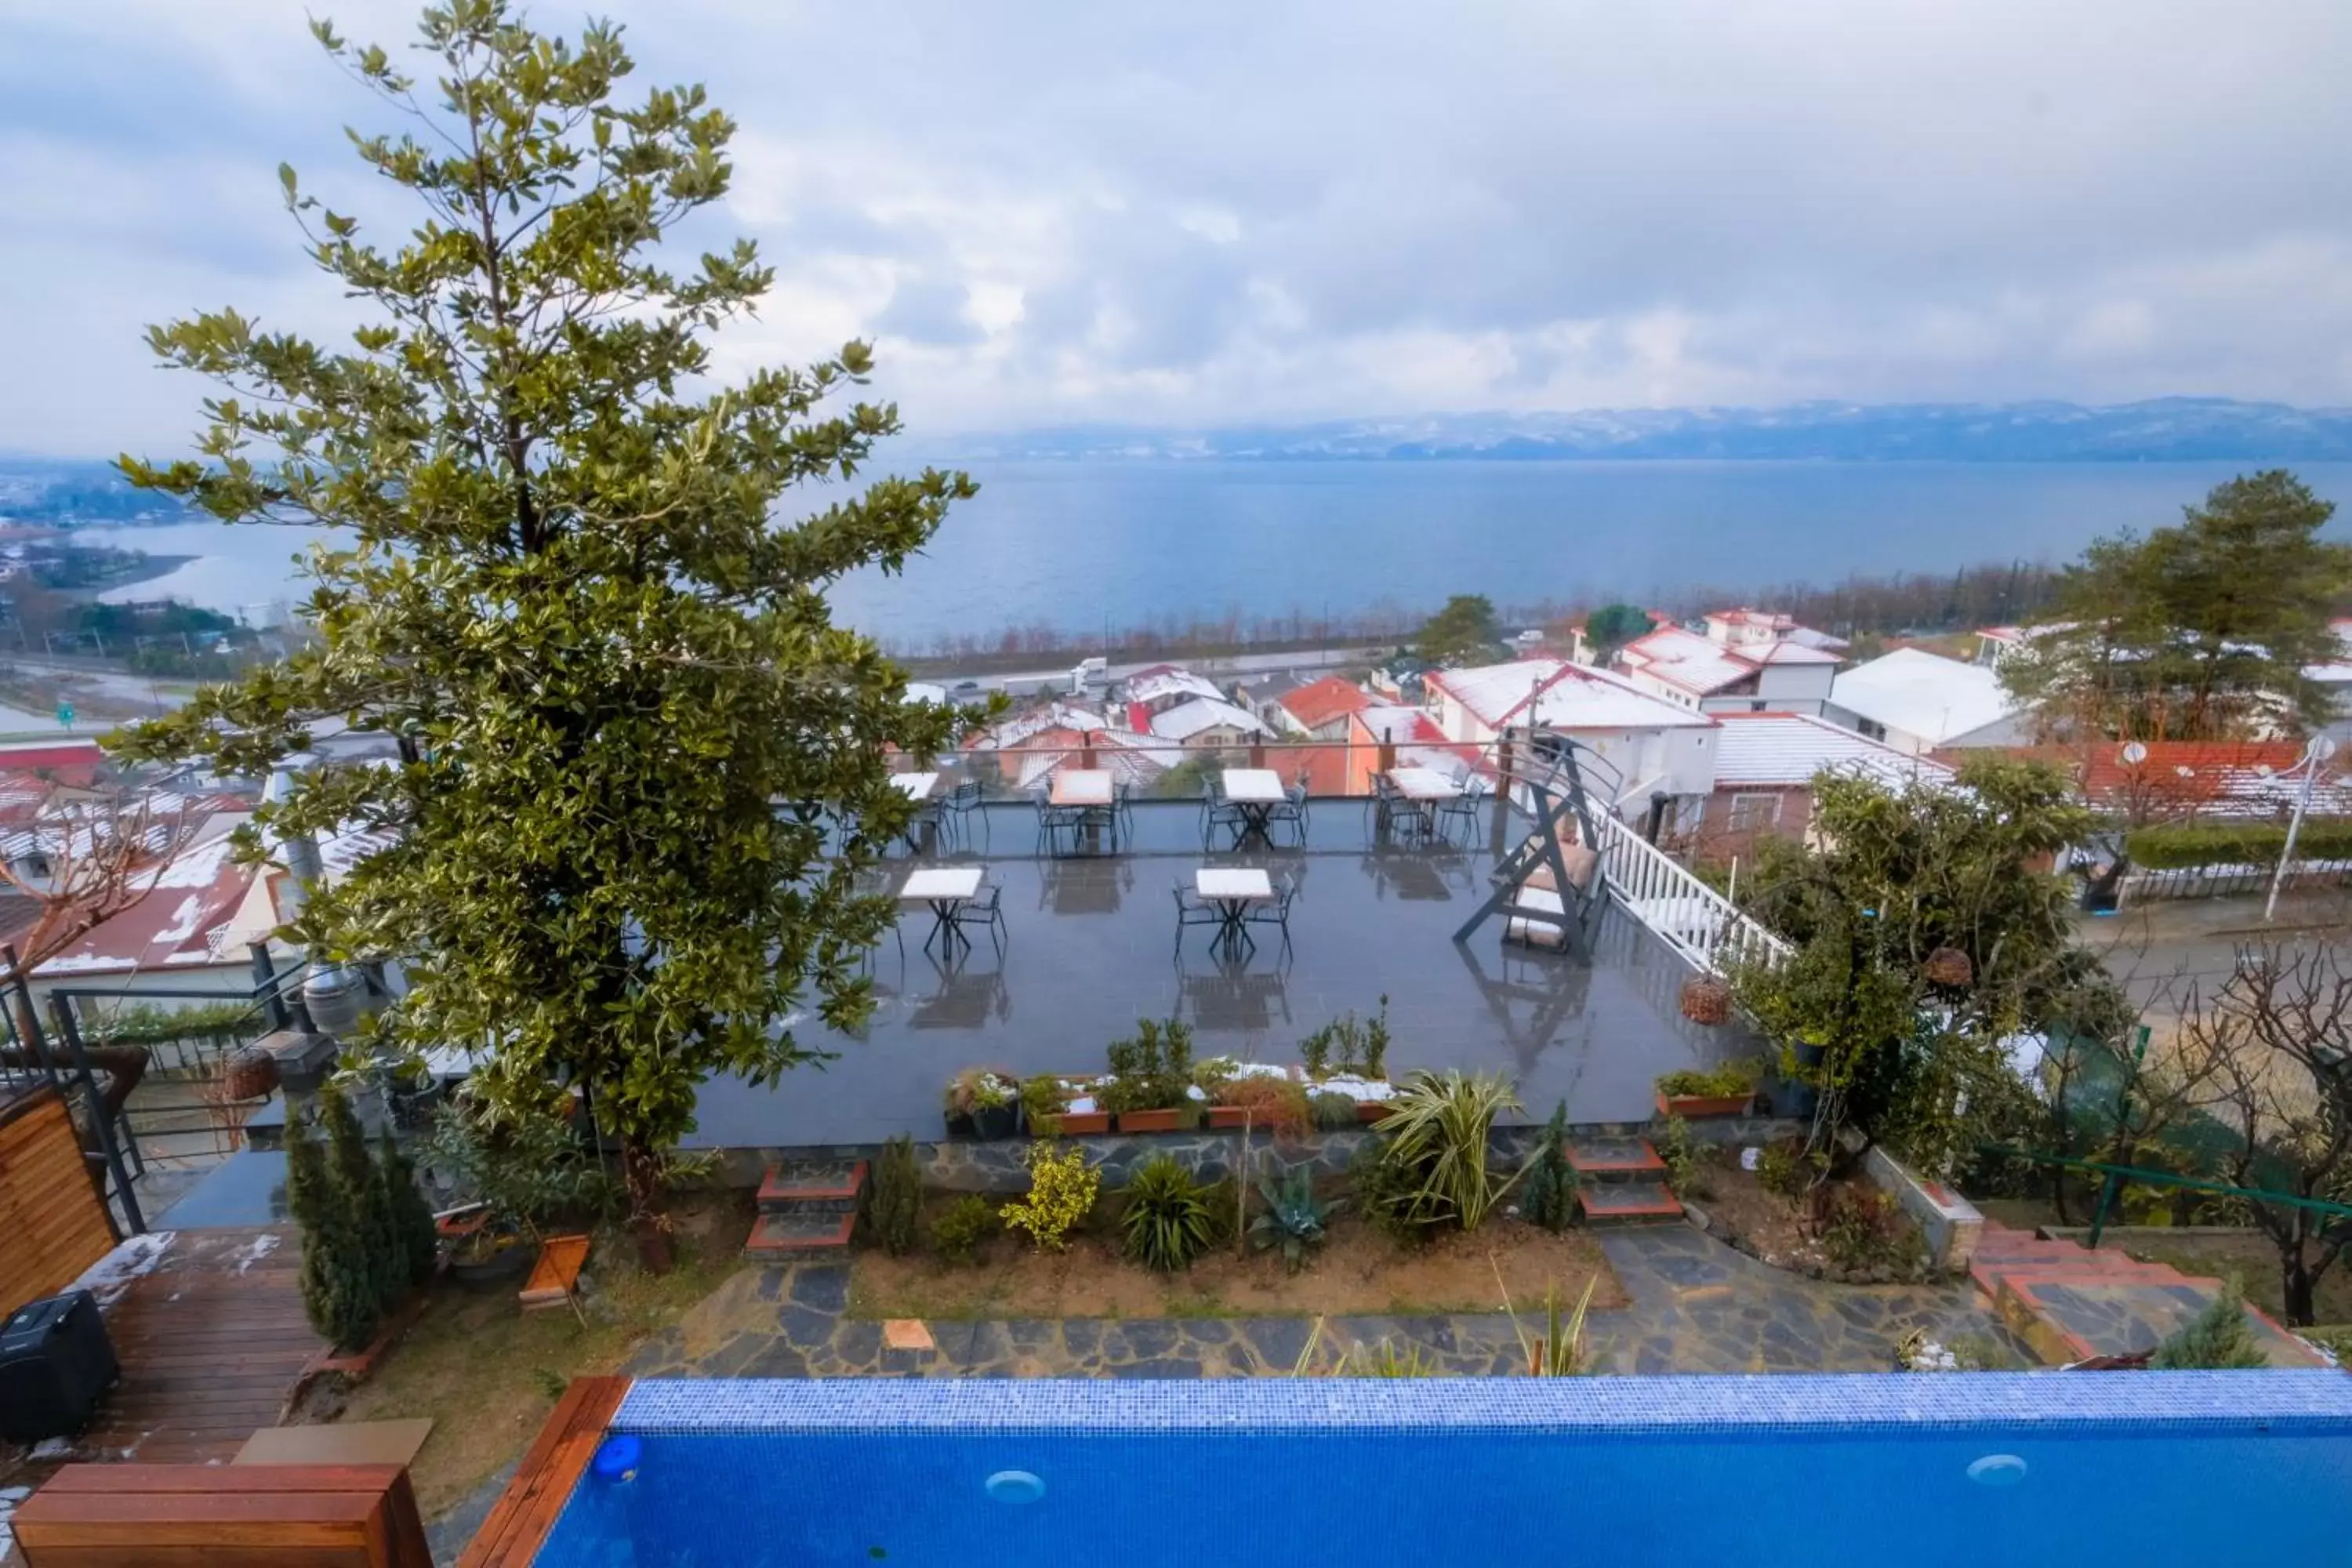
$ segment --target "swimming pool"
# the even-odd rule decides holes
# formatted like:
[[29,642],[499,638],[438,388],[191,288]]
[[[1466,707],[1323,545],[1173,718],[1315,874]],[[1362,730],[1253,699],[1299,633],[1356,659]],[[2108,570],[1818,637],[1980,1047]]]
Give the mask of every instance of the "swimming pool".
[[1845,1568],[2131,1568],[2352,1562],[2352,1375],[2316,1372],[1140,1383],[646,1380],[628,1390],[598,1464],[581,1479],[535,1562],[546,1568],[1042,1568],[1112,1562],[1122,1567],[1425,1568],[1530,1563],[1569,1568],[1628,1561]]

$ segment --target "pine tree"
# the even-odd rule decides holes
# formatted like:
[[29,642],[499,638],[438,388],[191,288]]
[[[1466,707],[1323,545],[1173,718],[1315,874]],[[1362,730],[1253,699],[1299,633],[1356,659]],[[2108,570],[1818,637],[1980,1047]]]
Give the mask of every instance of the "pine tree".
[[2268,1360],[2246,1315],[2241,1279],[2233,1274],[2201,1314],[2167,1338],[2155,1352],[2151,1365],[2158,1370],[2252,1369],[2267,1366]]
[[421,1288],[431,1279],[437,1258],[439,1240],[430,1205],[418,1184],[415,1168],[387,1128],[382,1137],[378,1166],[382,1184],[386,1193],[400,1247],[404,1278],[408,1285]]
[[1563,1100],[1556,1108],[1527,1164],[1521,1185],[1519,1203],[1522,1214],[1532,1223],[1556,1232],[1567,1227],[1575,1209],[1577,1178],[1565,1155],[1565,1103]]

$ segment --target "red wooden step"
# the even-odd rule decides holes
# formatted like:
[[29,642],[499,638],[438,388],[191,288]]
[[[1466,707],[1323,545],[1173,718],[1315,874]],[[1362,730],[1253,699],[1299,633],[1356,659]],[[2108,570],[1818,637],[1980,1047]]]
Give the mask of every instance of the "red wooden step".
[[800,1163],[769,1167],[758,1193],[758,1205],[763,1209],[804,1205],[855,1204],[867,1179],[868,1163],[862,1160],[845,1163]]
[[1680,1219],[1684,1211],[1680,1203],[1663,1184],[1653,1182],[1632,1182],[1580,1188],[1578,1194],[1579,1205],[1588,1223],[1603,1224],[1656,1223]]
[[763,1214],[758,1216],[744,1249],[747,1258],[767,1258],[847,1248],[857,1219],[854,1212],[838,1214]]

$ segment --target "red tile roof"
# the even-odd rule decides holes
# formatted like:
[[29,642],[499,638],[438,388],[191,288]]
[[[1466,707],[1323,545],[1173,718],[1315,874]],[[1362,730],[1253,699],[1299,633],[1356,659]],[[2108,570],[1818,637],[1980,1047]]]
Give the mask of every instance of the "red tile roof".
[[1282,707],[1309,730],[1318,729],[1348,714],[1363,710],[1372,706],[1370,698],[1357,685],[1336,677],[1325,677],[1296,689],[1278,699]]
[[82,785],[89,784],[104,763],[104,752],[96,741],[63,741],[0,745],[0,770],[10,772],[35,772],[60,782]]

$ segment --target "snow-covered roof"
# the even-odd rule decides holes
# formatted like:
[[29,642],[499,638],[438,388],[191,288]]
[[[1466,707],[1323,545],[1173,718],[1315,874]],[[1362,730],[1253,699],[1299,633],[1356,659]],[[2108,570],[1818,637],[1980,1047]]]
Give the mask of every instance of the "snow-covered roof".
[[1056,702],[1007,718],[992,727],[977,732],[965,742],[970,750],[1011,749],[1020,746],[1031,737],[1056,728],[1083,731],[1108,729],[1108,721],[1100,712]]
[[1674,626],[1654,631],[1633,641],[1619,651],[1618,658],[1627,667],[1700,695],[1715,692],[1755,675],[1759,661],[1741,656],[1712,639]]
[[1980,730],[2019,711],[2021,706],[2003,689],[1993,668],[1960,662],[1916,648],[1900,648],[1836,675],[1829,699],[1832,704],[1882,725],[1938,743]]
[[35,975],[43,978],[72,973],[116,973],[149,968],[244,962],[240,956],[224,957],[209,937],[231,920],[249,888],[256,869],[235,861],[231,841],[225,837],[186,850],[155,874],[139,878],[151,889],[128,907],[84,933],[76,942],[37,967]]
[[1564,730],[1630,730],[1710,725],[1709,716],[1683,709],[1640,689],[1622,676],[1554,658],[1536,658],[1469,668],[1431,672],[1424,679],[1448,692],[1490,728],[1529,723]]
[[1901,784],[1916,778],[1948,780],[1953,771],[1942,763],[1906,754],[1815,717],[1784,712],[1718,714],[1721,729],[1716,742],[1715,769],[1717,787],[1802,787],[1824,769],[1857,773],[1888,784]]
[[1223,700],[1224,693],[1214,682],[1182,667],[1160,664],[1137,672],[1125,681],[1127,701],[1146,703],[1174,696],[1188,696]]
[[1191,700],[1151,718],[1152,733],[1163,739],[1181,741],[1219,726],[1230,726],[1246,732],[1269,733],[1266,726],[1252,713],[1221,698],[1205,697]]

